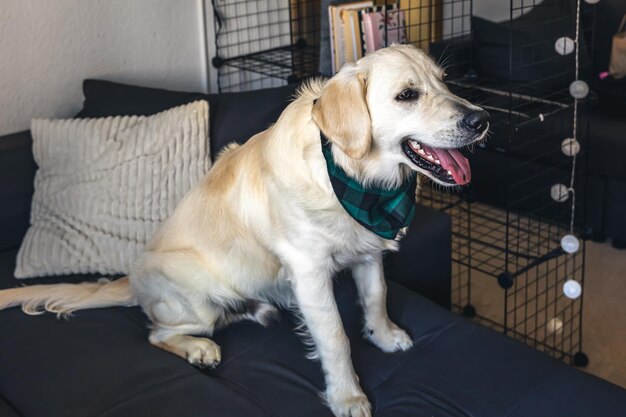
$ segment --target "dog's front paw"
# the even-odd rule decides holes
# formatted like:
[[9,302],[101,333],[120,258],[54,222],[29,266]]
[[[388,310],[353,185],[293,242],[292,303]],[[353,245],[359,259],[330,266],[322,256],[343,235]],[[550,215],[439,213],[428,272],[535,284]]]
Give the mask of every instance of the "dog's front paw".
[[369,340],[383,351],[389,353],[399,351],[405,351],[409,349],[413,346],[413,342],[409,335],[403,330],[396,325],[390,322],[389,326],[374,328],[376,329],[366,329],[366,333]]
[[220,348],[216,343],[209,339],[201,338],[197,338],[197,339],[189,343],[187,347],[187,358],[188,362],[200,368],[208,368],[206,367],[214,368],[221,362],[221,355]]
[[371,417],[371,406],[366,396],[361,392],[351,395],[334,395],[330,393],[327,393],[327,402],[331,410],[336,417]]

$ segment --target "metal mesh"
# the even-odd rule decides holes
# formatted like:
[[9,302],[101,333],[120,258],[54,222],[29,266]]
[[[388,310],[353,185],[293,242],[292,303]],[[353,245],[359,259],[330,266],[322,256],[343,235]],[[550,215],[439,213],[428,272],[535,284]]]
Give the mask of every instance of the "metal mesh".
[[213,0],[216,31],[216,45],[217,55],[213,60],[214,66],[218,67],[218,85],[220,92],[249,90],[282,85],[299,81],[317,73],[319,58],[320,0],[295,1],[277,0],[255,0],[251,1],[233,0]]
[[[471,186],[459,192],[425,185],[421,193],[421,202],[450,214],[453,222],[452,273],[452,309],[563,360],[572,361],[581,350],[582,297],[572,300],[564,296],[562,288],[566,279],[573,279],[584,285],[584,241],[580,251],[572,255],[562,252],[560,241],[570,228],[572,198],[576,201],[575,233],[582,237],[585,231],[584,219],[586,152],[588,124],[584,102],[578,102],[577,135],[581,148],[574,171],[576,180],[573,193],[561,203],[550,196],[554,184],[570,185],[573,160],[562,153],[561,142],[573,134],[574,100],[569,93],[569,84],[575,79],[576,53],[558,53],[560,38],[576,39],[576,0],[510,0],[508,20],[500,23],[485,22],[474,17],[472,0],[402,0],[374,2],[383,6],[400,8],[404,16],[407,42],[427,50],[447,72],[446,82],[452,92],[488,110],[491,115],[490,138],[471,155],[473,175]],[[317,74],[319,61],[321,1],[272,0],[256,1],[214,0],[214,8],[220,24],[216,35],[220,91],[246,90],[298,81]],[[580,78],[589,77],[592,58],[590,48],[593,31],[593,7],[583,2],[580,17],[579,62]],[[484,36],[486,28],[497,35]]]
[[[452,304],[455,311],[466,314],[481,323],[504,333],[560,359],[573,361],[574,355],[582,350],[581,342],[582,298],[571,300],[563,294],[562,286],[566,279],[574,279],[584,285],[584,249],[573,255],[564,254],[560,246],[560,238],[569,231],[567,225],[555,223],[551,221],[513,212],[476,201],[469,190],[453,193],[428,184],[423,186],[420,198],[421,203],[443,211],[451,215],[453,232],[452,249]],[[502,288],[498,279],[505,272],[511,277],[510,288]],[[476,297],[501,297],[501,301],[491,299],[482,303],[474,303]],[[481,311],[481,304],[486,306],[487,311]]]

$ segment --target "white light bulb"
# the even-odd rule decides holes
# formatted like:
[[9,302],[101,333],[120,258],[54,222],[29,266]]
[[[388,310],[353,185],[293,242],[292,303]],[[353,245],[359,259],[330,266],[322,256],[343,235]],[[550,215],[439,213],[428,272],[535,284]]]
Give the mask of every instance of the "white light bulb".
[[582,292],[582,288],[579,282],[575,281],[576,280],[569,279],[564,283],[563,288],[563,292],[566,297],[572,299],[576,299],[580,297]]
[[567,253],[572,254],[578,251],[580,247],[580,242],[574,235],[568,234],[561,239],[561,246],[563,250]]
[[601,0],[585,0],[586,3],[591,4],[596,4]]
[[557,53],[561,55],[566,55],[570,54],[574,51],[575,45],[575,41],[568,37],[562,37],[558,39],[557,39],[555,43],[554,47]]
[[548,335],[557,334],[557,335],[561,333],[563,328],[563,323],[561,319],[557,318],[552,318],[546,323],[546,327],[547,333]]
[[566,202],[569,196],[569,188],[562,184],[556,184],[551,187],[550,194],[552,199],[557,202]]
[[564,154],[571,157],[579,153],[580,149],[580,144],[576,139],[572,138],[568,138],[564,140],[563,141],[561,145],[561,149]]
[[587,96],[589,92],[589,88],[588,84],[584,81],[580,80],[576,80],[571,83],[569,89],[571,96],[577,99],[582,99]]

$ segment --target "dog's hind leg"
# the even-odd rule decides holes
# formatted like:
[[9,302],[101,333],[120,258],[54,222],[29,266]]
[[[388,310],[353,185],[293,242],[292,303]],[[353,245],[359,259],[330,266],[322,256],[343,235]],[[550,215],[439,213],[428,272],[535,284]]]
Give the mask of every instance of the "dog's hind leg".
[[221,354],[220,347],[215,342],[208,338],[185,335],[172,335],[162,340],[151,335],[149,340],[153,345],[170,352],[185,359],[190,363],[201,368],[211,367],[212,368],[216,367],[221,362]]
[[392,352],[409,349],[414,345],[408,334],[389,319],[386,306],[386,294],[387,290],[382,265],[382,254],[364,256],[362,261],[352,266],[352,273],[359,295],[359,299],[364,311],[365,335],[371,342],[385,352]]
[[[154,323],[149,339],[152,344],[177,355],[185,359],[192,364],[202,368],[217,366],[221,360],[220,346],[207,337],[192,336],[189,334],[203,334],[211,336],[216,328],[225,326],[240,320],[250,320],[266,326],[273,322],[278,320],[278,310],[273,306],[267,303],[255,300],[248,300],[238,303],[236,309],[222,308],[207,301],[200,303],[196,300],[187,299],[183,304],[177,304],[171,299],[154,304],[149,315]],[[180,317],[185,319],[180,321]]]
[[149,337],[150,343],[185,359],[192,364],[201,367],[213,367],[218,365],[221,359],[220,347],[208,337],[199,337],[194,335],[204,335],[211,336],[224,314],[224,306],[237,297],[225,288],[220,288],[219,282],[213,282],[209,272],[193,253],[182,251],[174,251],[165,253],[149,252],[143,254],[130,277],[130,281],[139,303],[152,322],[152,330]]
[[202,314],[197,314],[198,308],[192,308],[188,300],[180,300],[170,294],[167,299],[158,302],[148,307],[150,311],[146,311],[153,322],[153,328],[149,337],[150,343],[185,359],[190,363],[201,368],[217,366],[221,360],[220,347],[213,341],[207,337],[191,336],[200,334],[210,336],[212,335],[219,318],[219,309],[213,309],[208,305],[202,307]]

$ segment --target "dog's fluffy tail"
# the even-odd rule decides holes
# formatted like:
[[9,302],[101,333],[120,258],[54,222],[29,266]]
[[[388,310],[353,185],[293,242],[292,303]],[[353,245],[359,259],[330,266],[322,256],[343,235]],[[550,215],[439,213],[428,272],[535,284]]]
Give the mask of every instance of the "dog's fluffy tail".
[[137,305],[127,276],[113,281],[106,279],[102,279],[97,282],[91,282],[76,284],[65,284],[37,285],[8,289],[0,291],[0,310],[21,305],[23,311],[28,314],[33,315],[41,314],[46,311],[55,313],[59,316],[66,316],[77,310],[109,307],[116,306],[132,306]]

